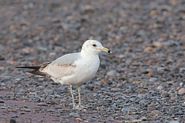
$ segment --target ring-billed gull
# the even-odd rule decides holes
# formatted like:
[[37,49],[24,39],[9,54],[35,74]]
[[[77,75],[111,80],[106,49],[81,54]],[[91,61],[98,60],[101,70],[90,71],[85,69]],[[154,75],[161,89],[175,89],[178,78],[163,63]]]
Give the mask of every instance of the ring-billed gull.
[[[49,63],[41,65],[42,66],[29,66],[17,67],[20,68],[25,68],[32,69],[31,73],[36,74],[43,76],[45,76],[46,75],[51,77],[51,78],[54,82],[58,82],[62,84],[66,84],[69,85],[72,98],[73,108],[76,109],[83,107],[81,105],[80,89],[80,85],[81,85],[85,82],[89,81],[90,80],[95,76],[100,64],[99,55],[99,53],[103,51],[109,53],[110,53],[110,50],[107,48],[103,47],[101,43],[99,41],[93,40],[88,40],[86,41],[85,41],[82,47],[81,52],[68,54],[64,55]],[[76,85],[78,89],[78,104],[76,107],[75,102],[72,87],[74,85]]]

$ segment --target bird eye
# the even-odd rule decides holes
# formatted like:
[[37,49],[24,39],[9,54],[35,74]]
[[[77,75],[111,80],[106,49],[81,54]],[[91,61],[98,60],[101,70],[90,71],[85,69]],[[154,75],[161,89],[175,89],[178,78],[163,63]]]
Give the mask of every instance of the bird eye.
[[96,47],[98,45],[94,44],[93,43],[93,47]]

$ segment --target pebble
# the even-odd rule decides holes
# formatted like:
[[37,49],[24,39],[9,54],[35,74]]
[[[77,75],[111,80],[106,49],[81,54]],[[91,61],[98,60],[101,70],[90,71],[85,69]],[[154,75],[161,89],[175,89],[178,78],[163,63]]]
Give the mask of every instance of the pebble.
[[24,5],[23,8],[26,9],[31,9],[35,6],[34,5],[33,3],[31,3]]
[[93,6],[87,5],[85,6],[83,6],[82,11],[85,15],[86,14],[94,12],[94,8],[95,9]]
[[171,120],[173,121],[169,121],[169,123],[181,123],[179,121]]
[[159,79],[155,78],[150,78],[149,81],[151,82],[155,82]]
[[153,53],[155,50],[155,48],[151,47],[146,47],[145,49],[144,47],[144,52],[147,53]]
[[180,45],[179,41],[175,40],[170,40],[166,41],[164,44],[163,42],[164,45],[169,47],[178,46]]
[[16,123],[16,120],[11,118],[10,121],[10,123]]
[[161,112],[157,110],[154,110],[152,111],[148,114],[150,118],[151,117],[152,119],[156,119],[160,117],[158,116],[161,116]]
[[163,46],[164,45],[160,42],[154,42],[153,45],[154,46],[157,48],[162,48]]
[[76,117],[80,117],[79,113],[75,112],[71,112],[69,115],[69,116]]
[[0,60],[5,60],[5,58],[4,57],[0,55]]
[[120,88],[113,87],[115,88],[111,88],[112,93],[113,92],[120,91]]
[[2,100],[0,100],[0,103],[6,103]]
[[0,109],[7,109],[9,107],[5,106],[0,106]]
[[20,109],[21,111],[30,112],[31,112],[31,109],[27,108],[24,108],[24,107]]
[[185,86],[185,83],[184,82],[180,82],[179,86],[182,87],[184,84]]
[[0,44],[0,51],[3,51],[4,50],[4,46]]
[[181,68],[179,70],[180,73],[185,73],[185,67]]
[[45,103],[41,102],[36,105],[40,106],[49,106]]
[[163,73],[165,70],[165,68],[163,67],[158,67],[157,70],[159,73]]
[[162,84],[161,86],[160,84],[157,88],[158,90],[162,90],[163,88]]
[[111,71],[108,71],[106,75],[110,77],[113,77],[118,76],[119,73],[118,72],[114,70],[109,70]]
[[178,90],[178,94],[181,95],[185,94],[185,88],[181,88]]
[[120,57],[120,59],[125,57],[125,55],[121,54],[117,55],[116,55],[119,59]]

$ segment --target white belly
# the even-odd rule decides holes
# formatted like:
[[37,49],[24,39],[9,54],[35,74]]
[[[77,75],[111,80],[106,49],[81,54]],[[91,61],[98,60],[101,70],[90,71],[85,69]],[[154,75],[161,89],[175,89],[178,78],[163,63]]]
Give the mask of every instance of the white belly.
[[83,60],[83,59],[79,61],[76,62],[76,66],[77,66],[75,70],[75,74],[71,76],[67,76],[62,78],[62,83],[65,84],[74,84],[79,85],[90,80],[94,77],[95,77],[97,70],[98,72],[99,65],[100,63],[99,58],[98,58],[91,60],[92,59]]

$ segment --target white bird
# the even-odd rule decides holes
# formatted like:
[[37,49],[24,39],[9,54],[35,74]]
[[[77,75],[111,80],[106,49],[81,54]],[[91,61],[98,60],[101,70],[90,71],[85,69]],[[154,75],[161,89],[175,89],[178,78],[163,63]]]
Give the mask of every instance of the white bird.
[[[103,47],[101,43],[99,41],[93,40],[89,40],[85,41],[82,47],[81,52],[75,53],[67,54],[58,58],[50,63],[44,64],[40,66],[30,66],[16,67],[19,68],[25,68],[32,69],[31,73],[40,75],[45,76],[45,75],[50,76],[53,81],[59,83],[67,85],[69,85],[70,89],[70,92],[72,97],[73,109],[80,109],[82,108],[81,101],[80,90],[80,86],[84,83],[90,80],[94,77],[95,77],[96,73],[98,70],[100,63],[99,57],[99,53],[103,51],[108,53],[112,52],[107,48]],[[72,87],[73,85],[77,86],[78,90],[78,105],[76,106],[73,93]]]

